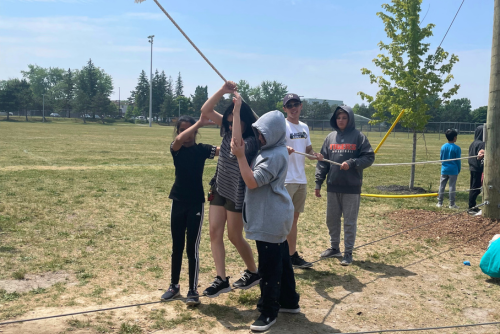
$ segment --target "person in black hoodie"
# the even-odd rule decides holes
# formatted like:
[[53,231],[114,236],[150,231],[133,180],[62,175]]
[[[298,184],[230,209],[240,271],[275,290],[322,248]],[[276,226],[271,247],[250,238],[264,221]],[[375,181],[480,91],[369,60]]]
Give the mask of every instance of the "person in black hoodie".
[[[470,176],[470,189],[475,189],[469,191],[469,208],[468,213],[473,215],[479,212],[479,208],[475,208],[476,204],[476,200],[478,196],[481,192],[481,190],[482,182],[481,180],[484,166],[482,159],[473,157],[468,159],[469,164]],[[469,148],[469,156],[476,156],[479,154],[480,150],[484,150],[485,144],[483,141],[483,125],[476,127],[474,139]]]
[[355,128],[354,114],[351,108],[347,106],[339,106],[329,121],[334,130],[325,138],[321,153],[326,159],[343,164],[340,166],[331,164],[325,161],[318,161],[316,168],[316,186],[315,193],[316,197],[321,197],[320,190],[323,182],[327,177],[327,209],[326,220],[329,231],[331,247],[321,253],[321,257],[327,258],[332,257],[343,257],[339,249],[341,226],[341,217],[344,216],[344,254],[341,264],[348,267],[352,262],[352,253],[356,237],[357,223],[360,201],[360,196],[364,169],[372,165],[375,159],[375,154],[366,136]]

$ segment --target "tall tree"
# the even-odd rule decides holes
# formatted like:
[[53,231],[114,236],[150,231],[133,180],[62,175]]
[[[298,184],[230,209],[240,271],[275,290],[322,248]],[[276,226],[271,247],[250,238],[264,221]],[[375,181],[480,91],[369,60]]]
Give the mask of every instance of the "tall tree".
[[152,113],[158,120],[161,113],[161,107],[165,100],[167,92],[166,91],[167,82],[167,78],[163,70],[160,74],[156,69],[155,75],[153,79],[153,94]]
[[207,86],[197,86],[195,90],[195,94],[191,96],[192,105],[194,110],[194,114],[198,116],[201,112],[201,108],[203,105],[208,99],[208,90]]
[[[94,100],[98,94],[108,98],[113,89],[113,85],[111,76],[105,73],[105,71],[95,66],[91,59],[87,63],[78,74],[76,81],[76,101],[77,101],[76,105],[79,111],[84,112],[90,112],[95,120],[96,112],[100,112],[101,109],[96,109],[97,105]],[[96,99],[100,100],[101,96]]]
[[67,112],[67,118],[71,117],[71,106],[73,101],[75,88],[74,75],[70,68],[69,68],[67,72],[65,73],[63,81],[63,107]]
[[145,71],[142,70],[138,79],[138,83],[136,87],[134,96],[135,100],[135,108],[137,108],[140,115],[146,116],[149,106],[149,97],[150,85]]
[[448,104],[443,106],[443,110],[441,111],[440,118],[441,122],[469,122],[472,120],[471,113],[471,109],[472,109],[470,100],[466,98],[459,99],[455,99],[451,100]]
[[[385,114],[386,110],[390,112],[393,121],[404,108],[405,114],[400,123],[413,131],[413,150],[412,159],[414,163],[416,156],[417,132],[423,130],[431,116],[427,114],[429,107],[425,102],[426,98],[432,95],[440,95],[441,100],[446,101],[458,91],[459,85],[455,85],[447,91],[443,92],[446,84],[450,83],[453,77],[450,73],[454,64],[458,61],[458,57],[453,54],[451,56],[440,47],[434,54],[427,54],[431,45],[423,40],[431,36],[435,25],[431,23],[421,29],[420,24],[421,0],[392,0],[390,4],[382,5],[386,12],[378,12],[377,14],[382,20],[385,26],[385,31],[391,42],[387,44],[381,41],[378,45],[381,51],[389,53],[379,55],[372,61],[380,68],[382,75],[378,76],[366,68],[361,69],[363,75],[368,75],[371,83],[380,86],[375,98],[363,92],[358,93],[362,98],[372,104],[378,111],[375,115],[382,120],[388,120]],[[415,166],[411,167],[411,173],[409,185],[410,189],[414,188]]]
[[174,117],[175,117],[176,113],[175,112],[175,104],[173,90],[173,81],[171,77],[170,75],[166,81],[165,92],[166,90],[165,99],[161,107],[161,115],[163,119],[163,121],[167,121],[167,118]]
[[472,111],[471,115],[472,119],[473,122],[480,123],[486,123],[487,113],[487,106],[482,106]]
[[178,77],[176,81],[175,92],[175,98],[178,98],[179,96],[183,96],[183,84],[181,76],[181,74],[179,71]]

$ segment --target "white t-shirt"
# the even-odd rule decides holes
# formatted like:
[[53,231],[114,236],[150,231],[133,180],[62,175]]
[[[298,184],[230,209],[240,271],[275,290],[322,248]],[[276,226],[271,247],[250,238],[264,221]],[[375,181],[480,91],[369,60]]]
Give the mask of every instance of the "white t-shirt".
[[[309,135],[309,129],[307,124],[299,121],[299,124],[290,123],[287,119],[286,124],[286,145],[291,147],[296,151],[306,153],[306,147],[311,145],[311,141]],[[293,153],[289,157],[289,163],[285,183],[307,184],[307,180],[305,172],[305,156]]]

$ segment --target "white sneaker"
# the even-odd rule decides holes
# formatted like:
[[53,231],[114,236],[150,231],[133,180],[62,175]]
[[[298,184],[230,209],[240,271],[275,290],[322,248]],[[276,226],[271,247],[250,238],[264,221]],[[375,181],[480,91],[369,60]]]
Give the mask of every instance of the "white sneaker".
[[437,203],[436,206],[436,207],[441,208],[443,205],[441,203]]
[[450,205],[449,208],[452,209],[459,209],[459,206],[455,205]]
[[477,212],[474,216],[482,216],[482,210],[481,210]]

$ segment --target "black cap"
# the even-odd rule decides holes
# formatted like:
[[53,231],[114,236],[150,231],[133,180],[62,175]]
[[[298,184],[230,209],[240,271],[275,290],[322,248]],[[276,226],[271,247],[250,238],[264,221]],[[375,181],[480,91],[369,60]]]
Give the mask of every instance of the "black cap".
[[285,106],[286,105],[288,101],[292,100],[296,100],[300,102],[302,102],[300,98],[297,94],[289,93],[287,94],[286,94],[283,100],[283,106]]

